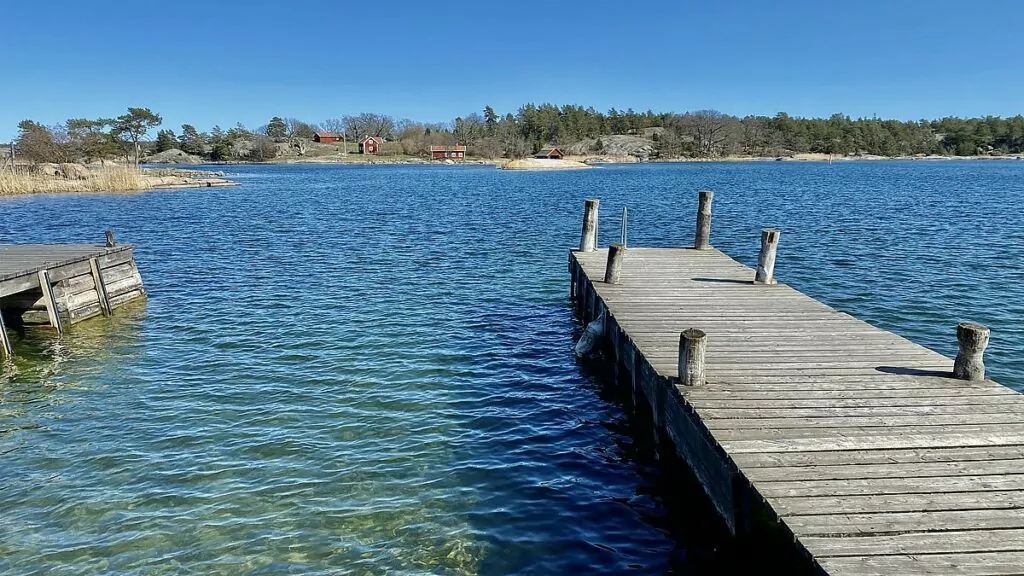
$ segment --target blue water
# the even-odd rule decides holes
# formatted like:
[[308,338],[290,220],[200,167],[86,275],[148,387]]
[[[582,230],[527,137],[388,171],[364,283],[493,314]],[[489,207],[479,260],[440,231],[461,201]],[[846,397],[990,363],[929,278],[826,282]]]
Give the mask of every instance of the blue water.
[[630,208],[630,245],[666,246],[692,244],[696,190],[715,189],[713,244],[748,265],[756,258],[760,227],[782,227],[777,277],[840,309],[949,355],[956,354],[955,323],[969,318],[994,330],[987,358],[991,377],[1024,389],[1024,161],[637,165],[558,173],[505,172],[483,167],[246,166],[230,169],[243,186],[123,195],[67,195],[0,199],[0,242],[98,242],[108,227],[133,244],[151,298],[120,310],[113,320],[81,323],[59,341],[39,330],[16,342],[17,361],[0,377],[0,574],[393,574],[712,573],[729,560],[700,536],[703,520],[683,514],[679,527],[668,521],[666,501],[677,496],[636,423],[597,368],[578,364],[570,351],[576,323],[567,304],[566,249],[577,243],[583,199],[600,197],[602,243],[618,240],[618,213]]

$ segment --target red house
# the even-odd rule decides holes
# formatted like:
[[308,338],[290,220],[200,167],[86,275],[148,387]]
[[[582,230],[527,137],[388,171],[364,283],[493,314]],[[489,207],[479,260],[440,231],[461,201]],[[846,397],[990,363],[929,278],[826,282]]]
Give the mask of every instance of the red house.
[[383,142],[383,138],[376,136],[365,136],[358,144],[359,153],[364,154],[370,154],[375,155],[380,153]]
[[431,156],[433,160],[457,159],[464,159],[466,154],[467,149],[465,145],[457,145],[435,146],[431,145],[430,148]]
[[327,132],[318,132],[314,134],[313,139],[315,142],[322,143],[334,143],[338,142],[342,140],[341,136],[335,133]]

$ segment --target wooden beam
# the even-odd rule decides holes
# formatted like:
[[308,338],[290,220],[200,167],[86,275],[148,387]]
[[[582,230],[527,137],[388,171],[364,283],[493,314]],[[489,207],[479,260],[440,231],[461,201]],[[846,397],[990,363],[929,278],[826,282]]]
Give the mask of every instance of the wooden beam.
[[38,271],[39,284],[43,295],[43,299],[47,312],[51,326],[55,328],[60,336],[63,332],[62,323],[50,280],[48,272],[46,269]]
[[2,310],[0,312],[0,353],[3,359],[10,359],[13,355],[12,345],[3,320]]
[[101,310],[104,316],[110,316],[112,312],[105,285],[98,266],[96,257],[89,260],[91,272],[98,298]]

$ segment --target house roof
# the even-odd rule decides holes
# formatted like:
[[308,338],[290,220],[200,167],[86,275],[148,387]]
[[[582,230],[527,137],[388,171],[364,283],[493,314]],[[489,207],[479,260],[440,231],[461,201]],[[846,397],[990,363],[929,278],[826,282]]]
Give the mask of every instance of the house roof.
[[466,151],[466,145],[430,145],[430,152],[441,151]]
[[373,141],[382,144],[384,139],[378,136],[368,136],[368,135],[363,137],[360,141],[361,143],[369,141]]
[[327,137],[336,138],[340,137],[340,135],[336,133],[330,132],[316,132],[314,136],[318,136],[322,138]]
[[539,151],[535,156],[542,156],[540,155],[547,156],[551,155],[554,153],[563,154],[559,148],[552,147],[550,148],[544,148]]

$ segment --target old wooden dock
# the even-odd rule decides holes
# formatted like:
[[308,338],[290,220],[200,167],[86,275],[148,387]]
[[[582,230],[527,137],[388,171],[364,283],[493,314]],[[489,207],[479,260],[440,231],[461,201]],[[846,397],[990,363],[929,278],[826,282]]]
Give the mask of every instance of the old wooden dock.
[[0,357],[9,357],[12,353],[10,334],[7,327],[45,325],[61,333],[67,326],[98,315],[108,315],[118,306],[145,295],[145,288],[136,264],[132,245],[114,245],[112,234],[108,233],[106,245],[0,245]]
[[581,249],[570,252],[569,264],[576,309],[586,323],[598,318],[607,357],[650,407],[654,422],[671,442],[671,448],[687,463],[730,530],[739,535],[781,530],[812,573],[850,576],[931,574],[984,575],[1024,574],[1024,396],[983,377],[981,359],[988,331],[968,324],[960,328],[962,358],[951,359],[836,310],[774,280],[774,248],[779,242],[779,231],[767,231],[758,271],[743,265],[710,246],[698,220],[696,248],[658,249],[614,247],[612,251],[596,248],[596,201],[585,218]]

